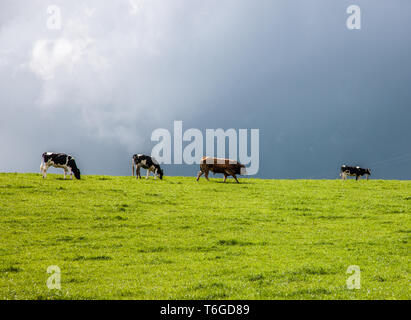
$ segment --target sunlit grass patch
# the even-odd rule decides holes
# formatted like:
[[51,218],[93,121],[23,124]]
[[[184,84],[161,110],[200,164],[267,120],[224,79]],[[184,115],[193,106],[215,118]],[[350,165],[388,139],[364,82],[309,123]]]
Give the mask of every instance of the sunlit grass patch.
[[[222,178],[196,182],[194,177],[167,177],[162,180],[137,180],[131,177],[91,176],[84,175],[81,180],[62,180],[61,176],[51,174],[44,180],[37,174],[0,174],[0,298],[5,299],[411,299],[409,257],[411,183],[407,181],[273,180],[241,179],[242,184],[220,183]],[[347,267],[354,264],[361,268],[361,290],[347,290]],[[61,291],[49,290],[45,284],[49,275],[46,267],[56,264],[61,270]]]

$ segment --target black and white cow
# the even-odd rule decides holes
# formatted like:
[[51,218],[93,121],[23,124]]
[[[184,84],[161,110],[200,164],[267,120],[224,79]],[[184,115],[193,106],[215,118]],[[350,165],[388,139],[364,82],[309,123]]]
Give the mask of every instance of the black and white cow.
[[56,168],[63,168],[64,172],[64,180],[68,171],[72,180],[72,173],[78,179],[80,179],[80,171],[77,167],[76,163],[73,157],[69,155],[62,153],[58,153],[46,152],[42,154],[42,160],[40,168],[40,172],[43,174],[43,178],[46,178],[48,168],[52,166]]
[[[141,154],[134,154],[132,158],[132,174],[136,173],[136,178],[141,178],[140,169],[141,168],[143,168],[147,170],[146,179],[148,179],[150,172],[154,172],[154,178],[155,180],[157,175],[161,180],[163,177],[163,171],[157,161],[152,157]],[[136,167],[135,171],[134,172],[134,167]]]
[[366,175],[366,179],[368,180],[370,175],[371,175],[371,171],[368,167],[367,169],[361,168],[359,166],[353,167],[344,165],[341,167],[341,171],[340,175],[344,181],[345,180],[347,179],[347,176],[355,176],[356,178],[357,181],[361,176]]

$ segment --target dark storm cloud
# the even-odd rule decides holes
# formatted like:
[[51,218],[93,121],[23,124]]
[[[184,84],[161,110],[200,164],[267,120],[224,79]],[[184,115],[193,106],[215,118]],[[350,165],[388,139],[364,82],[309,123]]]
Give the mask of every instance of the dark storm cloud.
[[[48,1],[2,1],[0,11],[0,78],[2,84],[0,94],[0,171],[38,171],[41,153],[45,151],[68,151],[77,157],[84,173],[115,174],[129,174],[129,160],[134,152],[150,153],[154,143],[150,141],[151,132],[158,127],[171,128],[174,120],[183,120],[183,128],[260,128],[260,178],[335,178],[342,163],[372,167],[376,177],[410,179],[411,94],[408,88],[411,79],[411,46],[409,41],[411,4],[407,1],[296,1],[132,1],[90,1],[72,4],[65,1],[52,1],[61,8],[62,30],[50,30],[46,28]],[[350,31],[346,27],[346,8],[357,3],[362,9],[362,29]],[[167,166],[167,174],[193,175],[198,169],[191,166]]]

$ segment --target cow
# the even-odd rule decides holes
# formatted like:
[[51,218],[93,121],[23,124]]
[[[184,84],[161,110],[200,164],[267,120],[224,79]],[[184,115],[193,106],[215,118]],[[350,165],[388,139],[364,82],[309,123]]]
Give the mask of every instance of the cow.
[[72,156],[62,153],[58,153],[46,152],[42,154],[42,159],[40,167],[40,171],[45,179],[46,177],[48,168],[52,166],[56,168],[63,168],[64,172],[64,179],[66,179],[66,175],[68,171],[72,180],[73,172],[76,179],[80,179],[80,171],[77,166],[75,160]]
[[366,175],[366,179],[368,180],[370,175],[371,175],[371,170],[368,168],[365,169],[358,166],[355,167],[343,165],[341,168],[340,173],[340,175],[344,181],[345,180],[347,179],[347,176],[355,176],[357,180],[361,178],[361,176]]
[[224,178],[223,182],[226,182],[227,176],[231,175],[238,184],[239,182],[236,176],[237,174],[239,175],[246,174],[245,165],[242,164],[234,160],[218,158],[203,156],[200,162],[200,170],[197,176],[197,182],[204,173],[206,179],[209,181],[208,175],[210,170],[213,174],[220,173],[224,174]]
[[157,161],[153,158],[153,157],[141,154],[134,154],[132,158],[132,174],[136,173],[136,179],[141,178],[140,169],[141,168],[143,168],[147,170],[146,179],[150,178],[149,177],[150,172],[153,172],[155,180],[157,176],[161,179],[163,178],[164,173]]

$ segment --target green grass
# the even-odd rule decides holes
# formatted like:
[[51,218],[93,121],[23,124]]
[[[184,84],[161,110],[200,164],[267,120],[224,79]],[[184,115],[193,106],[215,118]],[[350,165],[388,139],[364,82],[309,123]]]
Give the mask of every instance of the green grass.
[[[410,299],[410,245],[411,181],[271,180],[241,179],[242,184],[235,184],[231,179],[224,185],[221,178],[196,182],[194,177],[166,177],[162,180],[136,180],[131,177],[85,176],[79,181],[62,180],[62,175],[49,174],[45,181],[37,174],[0,174],[0,299]],[[361,290],[348,290],[346,286],[347,269],[351,264],[361,267]],[[61,290],[49,290],[45,284],[49,275],[46,271],[51,264],[61,268]]]

